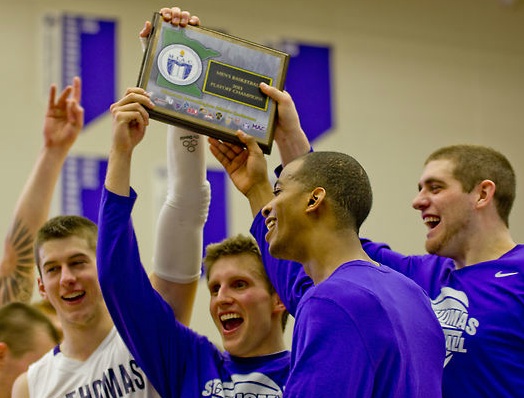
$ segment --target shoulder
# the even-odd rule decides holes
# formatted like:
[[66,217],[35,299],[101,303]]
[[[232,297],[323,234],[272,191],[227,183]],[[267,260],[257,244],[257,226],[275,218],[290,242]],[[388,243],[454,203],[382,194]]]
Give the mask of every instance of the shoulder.
[[22,398],[29,397],[29,388],[28,383],[27,372],[25,372],[18,376],[13,385],[12,390],[12,395],[10,395],[14,398]]

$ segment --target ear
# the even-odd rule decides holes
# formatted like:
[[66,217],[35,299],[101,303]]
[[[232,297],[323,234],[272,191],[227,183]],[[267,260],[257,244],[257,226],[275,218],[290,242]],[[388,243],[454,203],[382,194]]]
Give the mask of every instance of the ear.
[[8,354],[9,348],[5,342],[0,342],[0,368],[1,370]]
[[493,202],[493,198],[496,190],[496,186],[494,182],[490,180],[484,180],[479,183],[475,189],[477,190],[478,194],[476,205],[477,208],[484,208]]
[[43,299],[47,299],[47,295],[44,284],[43,283],[40,276],[39,278],[38,276],[37,280],[38,286],[38,291],[40,295]]
[[325,199],[326,193],[325,189],[321,187],[317,187],[310,193],[308,201],[307,212],[314,211],[318,209],[320,205],[323,201]]
[[272,294],[273,306],[273,311],[276,312],[282,313],[287,310],[285,306],[281,300],[278,294],[276,292]]

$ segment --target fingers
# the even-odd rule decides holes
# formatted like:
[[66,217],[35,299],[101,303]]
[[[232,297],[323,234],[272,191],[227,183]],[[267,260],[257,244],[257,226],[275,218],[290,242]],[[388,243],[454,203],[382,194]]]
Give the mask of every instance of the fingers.
[[116,121],[125,122],[127,123],[136,120],[142,125],[149,125],[149,115],[145,108],[137,102],[130,102],[132,103],[127,103],[117,106],[111,107],[111,112],[113,116]]
[[72,86],[68,85],[61,93],[57,101],[55,103],[54,99],[55,101],[56,94],[53,98],[53,102],[49,104],[53,107],[62,109],[66,109],[67,103],[67,101],[70,95],[73,90]]
[[137,87],[132,88],[128,88],[124,96],[118,101],[114,103],[110,106],[110,111],[114,112],[115,109],[131,103],[137,103],[142,105],[148,108],[153,108],[155,105],[151,100],[148,93],[144,89]]
[[236,131],[236,135],[240,140],[247,148],[250,154],[262,154],[262,151],[256,141],[255,137],[251,136],[240,130]]
[[55,105],[56,92],[57,90],[56,84],[52,84],[50,87],[48,101],[48,109],[53,109]]
[[140,32],[139,35],[140,38],[147,38],[149,35],[151,31],[151,26],[152,26],[150,21],[145,21],[144,26]]
[[67,112],[68,122],[73,125],[82,128],[84,121],[84,109],[76,100],[70,99],[67,103]]
[[73,78],[72,93],[72,99],[78,103],[82,102],[81,101],[81,96],[82,92],[81,81],[80,77],[76,76]]
[[195,26],[200,26],[201,23],[199,17],[194,15],[192,16],[191,16],[189,20],[189,24]]
[[210,137],[208,141],[210,144],[210,149],[213,154],[221,164],[228,164],[236,158],[240,153],[246,152],[244,148],[243,148],[238,145],[221,141]]
[[274,87],[262,82],[261,84],[260,82],[260,88],[263,93],[267,95],[278,103],[281,103],[287,101],[291,101],[291,96],[285,91],[281,91],[275,87]]
[[186,11],[182,11],[179,7],[174,7],[170,8],[163,8],[159,11],[165,21],[169,22],[173,25],[183,27],[187,26],[188,24],[196,26],[200,25],[200,19],[196,16],[191,16],[190,12]]
[[134,88],[128,88],[123,98],[110,106],[110,110],[115,121],[129,123],[135,120],[138,124],[147,126],[149,123],[149,115],[145,107],[150,108],[154,108],[154,103],[151,101],[147,92],[141,88],[136,87]]

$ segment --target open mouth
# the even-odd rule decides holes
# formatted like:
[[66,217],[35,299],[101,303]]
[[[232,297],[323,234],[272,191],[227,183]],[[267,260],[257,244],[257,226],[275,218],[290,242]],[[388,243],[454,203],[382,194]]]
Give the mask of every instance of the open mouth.
[[85,292],[76,292],[65,295],[64,294],[61,298],[66,301],[71,302],[77,301],[85,296]]
[[428,217],[424,217],[424,223],[429,229],[433,229],[434,228],[440,223],[440,219],[439,217],[431,216],[426,216]]
[[272,230],[270,229],[274,227],[276,223],[275,219],[273,219],[269,220],[266,224],[267,231],[268,230]]
[[239,315],[235,313],[228,313],[220,316],[220,320],[224,329],[224,330],[229,331],[233,330],[237,328],[244,322],[243,318]]

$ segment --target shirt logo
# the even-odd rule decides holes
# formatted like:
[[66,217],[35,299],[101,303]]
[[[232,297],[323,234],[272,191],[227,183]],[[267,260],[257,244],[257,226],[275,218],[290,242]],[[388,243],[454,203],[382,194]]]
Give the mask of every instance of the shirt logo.
[[282,392],[279,386],[271,378],[264,374],[258,372],[254,372],[249,374],[233,374],[230,381],[223,381],[219,379],[213,379],[208,381],[205,385],[204,389],[201,393],[201,397],[216,398],[282,398]]
[[516,275],[519,273],[517,272],[506,272],[498,271],[495,275],[496,278],[501,278]]
[[444,366],[447,365],[454,355],[467,353],[467,335],[472,336],[476,334],[479,326],[479,321],[475,318],[470,316],[469,311],[469,300],[465,293],[449,287],[443,287],[438,297],[432,300],[432,307],[443,330],[446,342],[446,356]]

